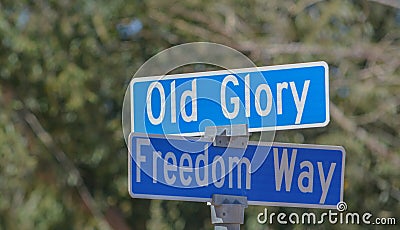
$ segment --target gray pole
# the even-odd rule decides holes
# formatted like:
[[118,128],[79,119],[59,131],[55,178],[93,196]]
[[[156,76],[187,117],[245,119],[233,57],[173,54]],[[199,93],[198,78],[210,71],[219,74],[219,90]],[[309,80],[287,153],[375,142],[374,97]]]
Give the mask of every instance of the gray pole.
[[242,196],[222,195],[218,194],[214,194],[212,198],[211,206],[211,221],[214,226],[214,230],[240,230],[240,225],[244,223],[244,209],[248,207],[247,201],[247,197]]
[[[244,223],[244,209],[248,207],[247,197],[243,196],[223,195],[221,194],[213,194],[211,204],[211,221],[215,230],[240,230],[240,225]],[[214,126],[206,127],[205,132],[205,137],[209,137],[213,141],[213,145],[215,146],[227,148],[239,148],[246,149],[249,136],[247,124],[240,124],[242,125]]]

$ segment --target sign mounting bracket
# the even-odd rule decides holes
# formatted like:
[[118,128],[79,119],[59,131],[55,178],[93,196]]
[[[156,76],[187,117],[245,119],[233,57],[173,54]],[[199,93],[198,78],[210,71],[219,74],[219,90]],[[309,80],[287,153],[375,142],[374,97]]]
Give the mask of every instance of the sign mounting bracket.
[[221,147],[238,148],[246,148],[249,140],[249,135],[248,128],[247,124],[239,124],[237,125],[215,126],[209,126],[205,128],[205,137],[212,138],[213,142],[213,146]]

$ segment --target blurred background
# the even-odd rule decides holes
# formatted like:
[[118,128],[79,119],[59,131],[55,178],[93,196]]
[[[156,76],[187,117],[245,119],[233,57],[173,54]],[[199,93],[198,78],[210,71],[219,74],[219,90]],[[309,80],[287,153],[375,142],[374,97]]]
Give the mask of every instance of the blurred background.
[[[127,187],[127,151],[122,134],[121,113],[125,90],[132,76],[145,61],[162,50],[183,43],[198,41],[216,42],[239,50],[260,66],[326,60],[330,68],[331,121],[328,127],[277,132],[275,141],[316,144],[342,145],[347,150],[344,197],[349,211],[370,212],[376,217],[395,217],[400,220],[400,1],[396,0],[267,0],[231,0],[149,1],[39,0],[0,0],[0,229],[212,229],[209,207],[202,203],[131,199]],[[257,214],[265,208],[255,206],[247,208],[244,229],[285,229],[285,225],[261,225],[257,223]],[[315,228],[360,229],[377,226],[337,225],[304,226],[292,225],[297,229]],[[268,207],[269,212],[308,212],[312,209]]]

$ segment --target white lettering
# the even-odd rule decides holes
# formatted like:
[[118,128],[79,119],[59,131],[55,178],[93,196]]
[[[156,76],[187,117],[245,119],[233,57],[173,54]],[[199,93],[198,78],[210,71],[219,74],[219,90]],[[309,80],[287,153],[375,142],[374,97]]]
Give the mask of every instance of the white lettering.
[[[204,154],[199,154],[196,159],[195,164],[195,177],[196,181],[199,186],[204,186],[208,185],[208,175],[209,177],[208,168],[208,145],[205,145],[204,148]],[[200,177],[200,163],[202,160],[204,167],[203,165],[204,171],[204,176],[202,180]]]
[[157,170],[158,166],[157,165],[157,159],[161,156],[161,152],[159,151],[153,151],[153,177],[152,175],[153,179],[153,183],[156,183],[157,181]]
[[[164,89],[160,82],[152,82],[149,87],[147,93],[147,97],[146,104],[147,102],[147,107],[146,112],[147,110],[147,115],[150,121],[153,125],[157,125],[161,123],[163,121],[165,113],[165,94]],[[152,98],[152,92],[156,87],[160,94],[160,114],[158,118],[155,118],[153,114],[152,107],[152,102],[151,104]]]
[[282,82],[284,83],[278,83],[277,86],[277,114],[282,114],[282,93],[283,89],[287,89],[288,87],[288,83],[286,82]]
[[244,164],[246,170],[244,174],[246,179],[246,189],[250,189],[251,187],[251,174],[250,176],[251,169],[251,165],[249,159],[245,157],[240,158],[238,157],[229,157],[229,188],[233,188],[233,170],[236,165],[237,169],[237,188],[241,189],[242,181],[242,165]]
[[[302,169],[307,166],[308,170],[309,171],[305,171],[301,172],[298,178],[298,186],[301,192],[306,193],[311,193],[313,190],[313,177],[314,173],[313,164],[309,161],[304,161],[300,163],[300,168]],[[305,186],[303,185],[303,181],[306,177],[308,179],[307,186]]]
[[[167,184],[170,185],[174,184],[176,180],[176,176],[174,175],[173,174],[170,178],[169,175],[169,173],[170,171],[175,172],[177,171],[177,160],[175,154],[171,152],[167,152],[166,156],[165,154],[164,165],[164,178]],[[172,163],[169,162],[169,159],[173,160],[172,161]]]
[[301,101],[299,98],[296,87],[294,82],[290,82],[290,87],[292,91],[293,99],[294,99],[297,111],[296,120],[295,119],[295,124],[299,124],[301,120],[304,107],[306,100],[307,95],[310,82],[310,80],[306,80],[303,86],[302,94],[301,97]]
[[171,99],[171,123],[176,123],[176,96],[175,85],[175,81],[172,81],[171,86],[171,97],[170,95]]
[[228,164],[229,170],[229,188],[233,188],[233,172],[232,172],[234,167],[238,165],[240,159],[237,157],[230,157],[228,158],[229,162]]
[[245,170],[246,170],[244,174],[245,175],[246,183],[246,189],[251,189],[251,174],[250,176],[251,168],[251,164],[248,158],[244,157],[242,157],[237,167],[238,167],[238,188],[241,188],[242,176],[243,175],[242,171],[242,167],[243,163],[245,166]]
[[250,99],[250,74],[247,74],[245,77],[245,115],[246,117],[250,117],[250,102],[251,104]]
[[235,86],[239,84],[237,78],[233,75],[227,75],[223,80],[221,84],[221,89],[220,93],[221,105],[222,111],[225,117],[229,119],[233,119],[238,115],[239,109],[239,103],[240,101],[238,97],[233,97],[230,99],[230,103],[234,105],[234,109],[233,112],[229,112],[227,109],[226,104],[226,86],[228,82],[232,82]]
[[286,191],[290,191],[291,189],[291,185],[293,176],[294,166],[296,158],[297,153],[297,149],[293,149],[292,152],[292,156],[290,162],[290,166],[289,168],[287,149],[283,149],[282,158],[281,157],[281,162],[279,164],[279,151],[278,147],[273,149],[274,153],[274,161],[275,179],[276,191],[280,191],[283,177],[284,174],[285,178]]
[[282,212],[277,215],[277,220],[279,224],[287,224],[287,221],[285,220],[286,216],[286,213],[282,213]]
[[[195,79],[193,80],[192,81],[192,88],[193,89],[184,91],[181,97],[180,104],[182,117],[184,121],[189,122],[193,121],[197,121],[197,94],[196,79]],[[185,104],[186,106],[186,98],[187,98],[189,97],[191,98],[192,112],[190,116],[188,115],[187,114]]]
[[[270,87],[266,84],[260,84],[257,88],[255,94],[255,106],[257,113],[261,116],[267,116],[270,112],[272,107],[272,103],[273,99],[272,94]],[[266,95],[266,108],[264,109],[261,108],[261,92],[264,91],[265,91]]]
[[[229,175],[229,188],[236,189],[251,189],[251,163],[249,159],[245,157],[239,157],[233,156],[225,158],[217,154],[211,161],[209,158],[209,144],[204,144],[204,153],[192,154],[186,153],[182,153],[178,155],[171,151],[164,154],[160,151],[153,149],[153,151],[147,151],[150,147],[151,143],[149,139],[142,138],[137,138],[134,151],[136,150],[134,155],[137,166],[136,171],[136,182],[141,182],[141,173],[145,168],[149,169],[148,174],[152,179],[152,183],[159,183],[160,179],[167,185],[196,186],[208,186],[213,183],[216,188],[222,188],[225,184],[225,178]],[[147,164],[143,167],[145,161]]]
[[[181,155],[179,166],[179,171],[180,179],[182,183],[184,186],[188,186],[191,183],[192,179],[190,175],[187,177],[185,177],[184,173],[187,172],[189,173],[194,171],[193,170],[192,160],[189,154],[185,153]],[[184,165],[185,159],[188,163],[188,165],[186,166]]]
[[146,161],[146,157],[143,155],[141,155],[141,146],[145,145],[149,146],[150,145],[150,141],[149,139],[145,139],[137,138],[136,143],[136,182],[141,182],[140,172],[141,170],[141,163],[147,162]]
[[322,162],[317,162],[318,166],[320,181],[321,181],[322,193],[320,200],[320,202],[322,205],[325,201],[331,181],[336,164],[337,163],[331,163],[328,174],[327,178],[325,179],[323,167]]
[[[222,157],[218,155],[216,155],[213,160],[212,167],[212,179],[215,186],[215,187],[220,188],[223,186],[225,179],[225,164]],[[217,178],[217,163],[219,163],[220,167],[220,173],[221,171],[220,178]]]

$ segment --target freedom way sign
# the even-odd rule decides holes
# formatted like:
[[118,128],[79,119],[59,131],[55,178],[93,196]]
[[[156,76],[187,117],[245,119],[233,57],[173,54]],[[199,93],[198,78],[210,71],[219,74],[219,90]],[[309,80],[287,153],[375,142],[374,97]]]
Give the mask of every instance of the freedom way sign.
[[[135,133],[131,133],[129,140],[129,148],[131,152],[129,156],[129,193],[134,198],[141,198],[175,200],[209,202],[213,194],[233,195],[246,196],[250,205],[284,206],[297,207],[326,208],[335,208],[338,202],[343,201],[343,189],[345,161],[345,152],[343,148],[338,146],[307,145],[301,144],[267,143],[249,142],[246,149],[215,147],[210,140],[205,138],[197,139],[191,138],[187,139],[174,135],[151,135]],[[258,151],[267,156],[259,168],[253,171],[253,161],[257,161]],[[179,150],[189,144],[193,152]]]
[[138,78],[134,78],[131,83],[131,132],[162,134],[178,134],[188,136],[203,135],[206,126],[217,126],[241,124],[248,124],[249,132],[320,127],[327,125],[329,121],[328,65],[324,62],[306,63],[230,70],[159,76]]

